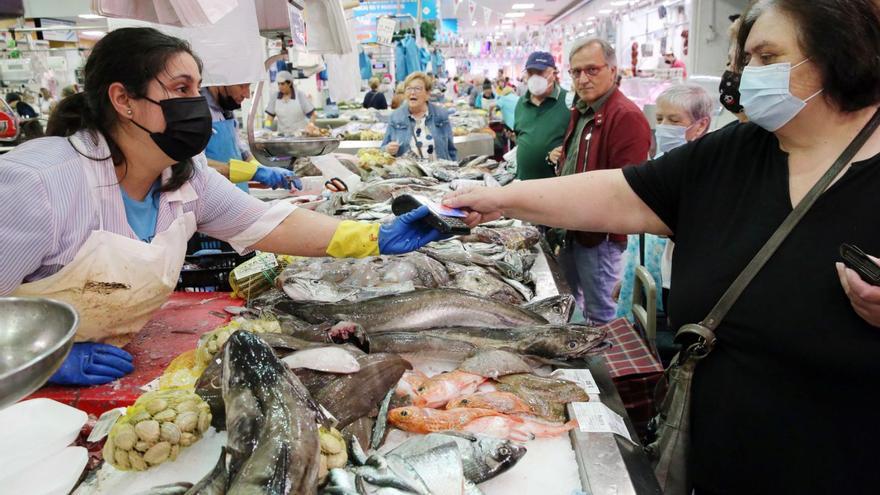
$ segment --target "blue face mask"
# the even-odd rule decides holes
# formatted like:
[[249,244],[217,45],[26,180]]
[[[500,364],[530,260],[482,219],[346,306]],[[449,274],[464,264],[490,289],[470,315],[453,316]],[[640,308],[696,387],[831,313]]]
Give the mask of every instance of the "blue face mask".
[[687,143],[686,133],[692,126],[685,127],[676,125],[660,124],[655,127],[655,137],[657,145],[657,154],[655,158],[675,148]]
[[745,67],[742,74],[739,90],[741,95],[740,102],[746,115],[750,121],[771,132],[776,131],[795,117],[806,105],[809,100],[821,93],[821,89],[805,100],[800,99],[792,95],[789,88],[791,71],[804,63],[809,59],[805,60],[793,66],[789,63],[780,63],[757,67]]

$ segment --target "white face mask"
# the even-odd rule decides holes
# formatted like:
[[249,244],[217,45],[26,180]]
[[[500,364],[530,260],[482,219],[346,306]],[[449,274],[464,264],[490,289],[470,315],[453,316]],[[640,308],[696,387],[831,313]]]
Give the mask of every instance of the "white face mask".
[[686,133],[693,125],[686,127],[676,125],[660,124],[655,127],[655,137],[657,144],[657,157],[675,148],[687,143]]
[[749,120],[770,132],[774,132],[790,121],[805,107],[807,102],[823,91],[821,89],[803,101],[792,95],[789,88],[791,71],[809,60],[805,60],[793,66],[789,63],[780,63],[757,67],[745,67],[742,74],[739,90],[741,95],[740,102]]
[[535,74],[529,77],[527,83],[530,94],[537,96],[542,96],[547,90],[549,86],[547,79],[540,75]]

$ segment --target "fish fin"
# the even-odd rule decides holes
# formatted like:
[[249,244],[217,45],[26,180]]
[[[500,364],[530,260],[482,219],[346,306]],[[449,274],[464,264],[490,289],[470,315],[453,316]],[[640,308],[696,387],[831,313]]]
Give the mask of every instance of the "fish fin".
[[517,416],[504,414],[502,413],[498,413],[499,416],[507,417],[508,418],[515,423],[519,423],[524,424],[525,420]]
[[520,442],[525,442],[533,440],[537,437],[534,434],[524,429],[515,427],[510,427],[509,432],[508,439],[513,441]]

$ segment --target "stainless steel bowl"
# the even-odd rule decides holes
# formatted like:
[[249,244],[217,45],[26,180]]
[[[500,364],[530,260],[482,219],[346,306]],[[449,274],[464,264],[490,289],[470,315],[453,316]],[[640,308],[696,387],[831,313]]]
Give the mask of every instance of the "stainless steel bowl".
[[70,351],[79,322],[79,317],[76,311],[68,304],[48,299],[37,298],[0,297],[0,408],[3,408],[29,395],[43,385],[59,367]]
[[267,139],[256,140],[251,146],[251,152],[261,164],[268,166],[285,166],[281,162],[288,161],[293,158],[325,155],[334,151],[339,147],[342,139],[337,137],[296,137]]

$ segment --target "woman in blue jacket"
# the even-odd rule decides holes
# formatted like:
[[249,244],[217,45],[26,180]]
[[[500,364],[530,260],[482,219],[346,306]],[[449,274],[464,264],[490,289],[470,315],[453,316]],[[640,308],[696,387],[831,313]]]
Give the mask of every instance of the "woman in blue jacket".
[[430,80],[422,71],[409,74],[404,83],[406,103],[392,113],[382,145],[382,149],[395,156],[400,156],[411,150],[417,157],[429,159],[457,160],[457,154],[453,141],[452,130],[447,110],[441,107],[428,103],[432,85]]

